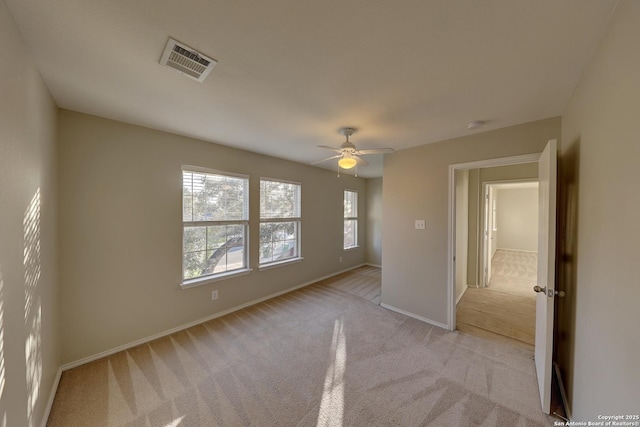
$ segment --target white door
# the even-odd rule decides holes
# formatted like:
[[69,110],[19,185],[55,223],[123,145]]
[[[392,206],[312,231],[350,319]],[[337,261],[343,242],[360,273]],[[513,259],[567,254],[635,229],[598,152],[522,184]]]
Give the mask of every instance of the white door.
[[486,286],[488,286],[491,280],[492,274],[491,266],[493,257],[496,251],[497,247],[496,229],[495,222],[496,217],[495,213],[496,207],[497,190],[492,184],[489,188],[489,204],[488,236],[489,234],[488,246],[487,275],[487,281]]
[[483,207],[484,214],[483,235],[483,244],[482,267],[482,286],[487,288],[489,280],[488,274],[489,276],[488,264],[490,264],[489,259],[489,253],[490,249],[489,240],[489,186],[484,184]]
[[493,185],[484,184],[484,229],[483,233],[484,237],[483,258],[483,286],[488,287],[492,276],[491,264],[492,258],[496,250],[497,241],[495,227],[495,219],[496,199],[497,195],[496,190]]
[[535,361],[542,410],[546,413],[550,412],[552,372],[553,328],[554,312],[555,282],[556,205],[557,167],[557,140],[550,140],[539,159],[539,200],[538,281],[538,285],[533,289],[537,292],[536,301]]

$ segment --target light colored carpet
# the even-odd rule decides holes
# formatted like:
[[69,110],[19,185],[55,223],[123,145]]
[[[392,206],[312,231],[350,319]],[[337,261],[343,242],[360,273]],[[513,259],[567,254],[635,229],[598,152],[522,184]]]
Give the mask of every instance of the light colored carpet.
[[535,293],[533,289],[537,281],[537,253],[497,249],[492,259],[492,275],[489,284],[487,288],[528,298],[535,300]]
[[364,299],[322,282],[63,373],[49,420],[48,426],[338,426],[342,425],[365,426],[530,426],[553,425],[552,419],[541,413],[531,350],[458,332],[450,332],[384,309]]
[[377,305],[381,303],[381,269],[376,267],[368,266],[363,266],[353,270],[326,280],[323,283],[327,286],[350,293],[350,294],[364,298]]

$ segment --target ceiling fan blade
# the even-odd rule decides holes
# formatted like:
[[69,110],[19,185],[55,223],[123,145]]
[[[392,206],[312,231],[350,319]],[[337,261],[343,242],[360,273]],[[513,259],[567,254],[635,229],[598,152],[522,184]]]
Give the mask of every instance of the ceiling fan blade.
[[342,154],[338,154],[340,155],[331,156],[333,157],[326,158],[322,160],[316,161],[310,164],[313,165],[318,164],[326,161],[342,157]]
[[387,153],[391,153],[395,152],[395,150],[391,148],[381,148],[377,149],[359,150],[358,149],[357,154],[363,155],[372,154]]
[[318,148],[328,149],[334,151],[338,153],[342,153],[342,150],[338,148],[328,146],[324,145],[317,145]]
[[358,166],[365,166],[369,165],[369,163],[361,158],[356,156],[353,156],[353,157],[356,161]]

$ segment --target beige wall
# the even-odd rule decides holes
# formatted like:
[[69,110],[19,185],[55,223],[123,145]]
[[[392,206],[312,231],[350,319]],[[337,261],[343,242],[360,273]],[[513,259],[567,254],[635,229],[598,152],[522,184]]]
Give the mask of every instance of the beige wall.
[[640,230],[640,193],[637,188],[640,178],[640,131],[638,127],[638,115],[640,108],[640,56],[637,52],[640,38],[640,1],[620,1],[599,47],[584,74],[563,117],[560,166],[561,186],[560,242],[566,242],[561,248],[560,284],[568,294],[558,302],[559,317],[558,356],[566,381],[575,420],[595,420],[598,414],[638,414],[640,398],[640,369],[637,361],[640,350],[640,335],[637,331],[640,284],[638,277]]
[[[367,212],[366,180],[343,174],[338,178],[334,172],[122,123],[63,110],[60,114],[60,174],[61,256],[63,347],[63,362],[72,362],[164,331],[363,263],[364,247],[343,252],[343,190],[347,188],[359,191],[359,212]],[[251,274],[185,290],[181,290],[181,166],[185,164],[250,175],[250,266],[255,269]],[[302,262],[262,271],[257,269],[258,240],[260,176],[302,182]],[[366,218],[362,217],[359,240],[366,242]],[[219,290],[219,300],[211,301],[211,290]]]
[[483,184],[489,182],[509,181],[514,180],[533,179],[538,177],[538,163],[528,163],[496,167],[476,169],[470,170],[469,187],[469,243],[467,279],[469,285],[476,286],[480,281],[479,266],[481,263],[479,256],[481,252],[480,244],[482,244],[481,233],[483,221],[482,214],[481,196]]
[[367,179],[367,206],[366,217],[367,221],[366,226],[366,253],[365,260],[367,263],[379,266],[382,265],[382,178]]
[[57,110],[37,70],[25,53],[26,48],[4,3],[0,0],[0,50],[4,58],[0,61],[0,395],[0,426],[41,426],[60,365],[57,263],[57,212],[55,143]]
[[[387,305],[433,322],[443,324],[447,323],[447,292],[448,202],[448,167],[452,164],[541,152],[548,140],[560,137],[560,118],[553,118],[454,139],[399,151],[385,158],[383,188],[383,237],[385,253],[382,274],[382,302]],[[426,219],[426,230],[414,230],[415,219]]]
[[504,189],[498,189],[496,217],[497,215],[497,249],[517,250],[522,251],[537,252],[538,240],[538,187],[534,188]]

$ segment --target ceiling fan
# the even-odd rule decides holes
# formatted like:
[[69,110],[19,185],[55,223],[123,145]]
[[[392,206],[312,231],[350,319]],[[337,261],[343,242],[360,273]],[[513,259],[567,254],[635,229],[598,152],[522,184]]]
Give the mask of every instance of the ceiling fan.
[[358,150],[350,140],[350,136],[356,132],[355,128],[347,127],[340,129],[339,133],[345,136],[346,140],[337,148],[324,145],[319,145],[316,147],[331,150],[337,153],[336,155],[319,161],[314,162],[311,164],[317,164],[334,159],[339,158],[338,163],[339,167],[345,169],[350,169],[356,166],[365,166],[370,164],[358,156],[371,154],[388,153],[393,153],[395,150],[391,148],[385,148],[362,150]]

